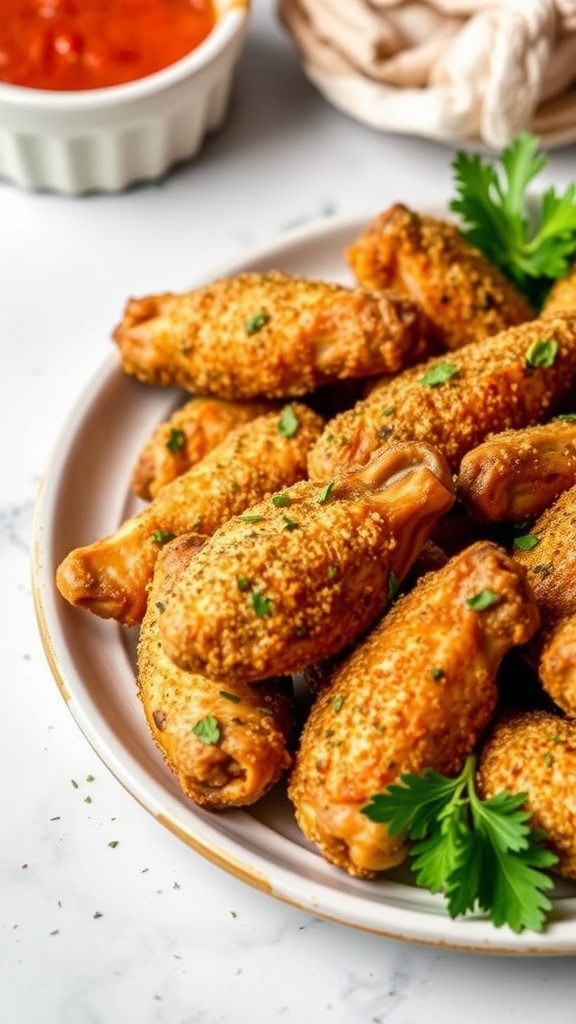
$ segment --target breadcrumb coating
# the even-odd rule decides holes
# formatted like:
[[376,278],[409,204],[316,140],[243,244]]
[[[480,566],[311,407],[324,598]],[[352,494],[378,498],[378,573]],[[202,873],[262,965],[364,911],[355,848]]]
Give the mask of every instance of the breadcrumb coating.
[[426,314],[434,326],[435,339],[443,349],[454,350],[532,318],[534,313],[505,276],[477,249],[466,240],[455,225],[450,222],[416,212],[402,204],[396,204],[370,222],[346,252],[347,260],[359,284],[368,289],[388,288],[410,297]]
[[553,870],[559,875],[576,880],[576,721],[543,711],[529,711],[506,718],[495,725],[483,746],[477,773],[478,790],[484,798],[490,798],[503,789],[512,794],[526,793],[525,807],[530,812],[530,823],[533,828],[546,830],[546,845],[560,858]]
[[85,608],[104,618],[114,618],[128,626],[141,622],[146,607],[147,591],[159,550],[167,540],[190,531],[206,536],[212,533],[224,522],[263,496],[306,477],[307,453],[322,429],[323,419],[302,402],[289,405],[291,433],[281,432],[284,412],[269,413],[231,431],[223,441],[195,466],[163,488],[148,506],[123,522],[117,531],[88,545],[72,550],[58,567],[56,580],[59,591],[69,603]]
[[576,263],[567,276],[558,280],[553,284],[549,293],[542,307],[542,315],[555,314],[560,311],[572,310],[576,316]]
[[161,599],[165,609],[159,624],[166,653],[183,667],[217,678],[252,681],[301,670],[307,665],[338,652],[359,637],[381,613],[396,583],[403,579],[429,535],[437,518],[452,506],[454,488],[445,462],[431,449],[414,445],[390,449],[361,472],[324,487],[305,481],[294,485],[227,522],[204,546]]
[[253,804],[286,772],[292,759],[286,745],[293,723],[292,689],[287,680],[269,681],[257,686],[231,682],[224,688],[214,680],[179,669],[164,653],[159,634],[158,621],[162,613],[159,591],[166,578],[178,570],[183,558],[187,560],[197,547],[194,539],[184,536],[169,543],[157,558],[147,609],[140,633],[138,648],[138,676],[139,694],[152,735],[187,796],[198,805],[214,810]]
[[[356,876],[367,877],[398,864],[406,854],[405,835],[389,837],[386,826],[372,822],[360,812],[372,797],[406,773],[420,774],[429,767],[447,775],[456,775],[490,720],[497,703],[496,673],[503,656],[512,646],[527,641],[538,625],[538,611],[523,570],[499,546],[481,541],[452,558],[445,566],[422,577],[408,594],[399,598],[368,636],[335,671],[328,685],[324,685],[305,724],[288,788],[298,821],[306,837],[317,845],[328,860]],[[499,596],[495,604],[475,611],[467,602],[488,588]]]
[[[492,433],[532,425],[550,417],[576,381],[576,314],[560,313],[517,326],[446,356],[435,357],[376,385],[367,397],[348,410],[329,420],[321,437],[310,453],[309,470],[311,479],[324,480],[365,463],[377,449],[393,441],[424,440],[440,449],[456,473],[464,455]],[[544,365],[534,365],[541,358]]]
[[135,494],[145,500],[151,500],[168,483],[195,465],[219,444],[233,428],[250,421],[273,410],[275,404],[267,401],[233,402],[208,397],[196,396],[177,408],[169,418],[158,425],[140,451],[132,472],[132,486]]
[[130,300],[113,336],[126,372],[149,384],[175,384],[187,391],[231,399],[300,397],[331,381],[395,372],[423,357],[430,352],[428,321],[411,300],[389,293],[370,293],[333,283],[296,278],[273,269],[267,273],[248,272],[216,282],[186,294],[166,294]]

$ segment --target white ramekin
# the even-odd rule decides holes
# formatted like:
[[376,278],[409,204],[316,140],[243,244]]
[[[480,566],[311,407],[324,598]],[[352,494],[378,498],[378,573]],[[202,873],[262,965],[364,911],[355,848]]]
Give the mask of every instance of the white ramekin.
[[247,29],[250,0],[217,0],[218,21],[209,36],[191,53],[173,65],[144,78],[118,86],[71,92],[32,89],[0,83],[0,177],[25,188],[52,191],[71,195],[94,191],[116,192],[132,184],[161,177],[173,164],[193,157],[200,149],[207,134],[219,128],[226,114],[235,70]]

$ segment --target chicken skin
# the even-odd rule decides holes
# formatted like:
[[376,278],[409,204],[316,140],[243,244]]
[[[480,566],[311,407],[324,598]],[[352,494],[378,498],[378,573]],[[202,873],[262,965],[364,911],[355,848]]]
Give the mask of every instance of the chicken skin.
[[182,667],[216,678],[254,681],[295,671],[338,652],[357,639],[379,616],[396,587],[409,570],[437,520],[453,503],[453,483],[444,459],[425,445],[393,446],[362,470],[323,487],[305,480],[256,505],[221,527],[180,575],[169,594],[160,596],[165,609],[159,623],[165,652]]
[[234,402],[198,396],[191,399],[173,413],[169,419],[159,424],[140,452],[132,473],[132,486],[135,494],[145,500],[153,499],[163,487],[197,463],[223,440],[232,429],[272,410],[274,404],[266,401]]
[[542,314],[555,314],[560,311],[572,310],[576,316],[576,263],[567,276],[556,281],[553,285],[546,299],[542,308]]
[[576,881],[576,807],[574,796],[576,785],[576,722],[544,711],[527,711],[504,719],[495,725],[484,745],[478,765],[477,781],[480,794],[487,800],[505,788],[510,794],[526,793],[525,807],[530,812],[530,827],[546,830],[546,846],[559,857],[553,872]]
[[436,357],[376,385],[367,397],[348,410],[329,420],[321,437],[310,453],[309,474],[312,479],[325,480],[364,464],[378,448],[392,441],[423,440],[440,449],[456,473],[465,454],[494,432],[531,425],[551,417],[566,393],[576,381],[576,318],[567,312],[517,326],[444,357]]
[[515,558],[525,567],[541,612],[542,626],[528,650],[536,665],[543,688],[557,705],[569,715],[576,716],[576,484],[562,494],[536,521],[529,534],[538,540],[534,547],[527,550],[515,550]]
[[519,522],[527,518],[540,515],[563,491],[576,484],[576,422],[555,419],[548,423],[517,430],[509,430],[494,435],[466,454],[461,462],[456,485],[457,497],[474,519],[484,522]]
[[359,284],[368,289],[392,289],[411,298],[426,314],[434,326],[434,335],[442,350],[454,350],[532,318],[534,314],[509,281],[483,254],[466,240],[455,225],[447,221],[418,213],[401,204],[396,204],[372,221],[346,251],[347,260]]
[[253,685],[230,682],[225,689],[213,680],[181,670],[163,652],[158,626],[162,606],[158,598],[159,589],[173,573],[178,572],[183,558],[187,560],[198,546],[197,537],[182,536],[167,544],[157,559],[147,609],[140,633],[138,649],[138,677],[139,693],[153,738],[163,754],[168,765],[176,775],[185,794],[198,805],[214,810],[253,804],[283,775],[292,762],[286,745],[294,719],[292,697],[286,680]]
[[192,531],[205,535],[213,533],[222,523],[265,495],[305,478],[307,453],[321,431],[323,422],[320,416],[302,403],[293,403],[280,412],[269,413],[231,431],[224,440],[196,465],[162,489],[148,506],[122,523],[115,533],[70,552],[58,567],[56,581],[62,596],[73,605],[87,609],[104,618],[113,618],[128,626],[141,622],[146,606],[147,592],[158,553],[164,543],[176,536]]
[[[325,858],[353,875],[367,877],[401,863],[406,854],[406,836],[389,836],[386,825],[371,822],[362,812],[371,797],[399,779],[402,773],[421,774],[426,768],[456,776],[492,717],[497,701],[496,673],[504,654],[513,646],[527,641],[538,626],[538,611],[523,571],[499,546],[482,541],[452,558],[445,566],[424,576],[406,596],[401,596],[370,634],[336,670],[317,698],[304,727],[289,784],[289,793],[302,833],[319,848]],[[493,594],[492,603],[482,606],[481,595]]]
[[278,398],[302,396],[331,381],[395,372],[416,361],[431,351],[425,339],[428,329],[426,319],[409,299],[388,293],[373,294],[335,284],[292,277],[277,270],[267,273],[247,272],[182,295],[168,294],[130,300],[113,337],[118,346],[124,370],[147,384],[175,384],[187,391],[203,393],[227,399]]

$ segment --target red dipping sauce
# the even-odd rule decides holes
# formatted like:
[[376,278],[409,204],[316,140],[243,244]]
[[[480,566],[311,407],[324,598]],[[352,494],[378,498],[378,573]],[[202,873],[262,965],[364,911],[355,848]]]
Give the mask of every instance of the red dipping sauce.
[[212,0],[0,0],[0,82],[47,90],[88,90],[117,85],[145,77],[179,60],[197,47],[208,35],[216,23],[217,15]]

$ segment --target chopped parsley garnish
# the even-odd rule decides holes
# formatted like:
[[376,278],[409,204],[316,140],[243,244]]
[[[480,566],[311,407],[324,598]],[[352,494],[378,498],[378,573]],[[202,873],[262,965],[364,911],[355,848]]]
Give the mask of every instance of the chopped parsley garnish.
[[466,603],[472,610],[479,611],[483,611],[496,604],[501,600],[500,595],[489,588],[485,588],[468,598],[466,599]]
[[543,368],[549,368],[555,363],[559,348],[558,343],[552,339],[540,339],[533,342],[529,347],[526,353],[526,366],[532,369]]
[[329,499],[335,485],[335,480],[332,480],[323,487],[318,497],[318,504],[325,504]]
[[460,372],[460,368],[454,364],[446,362],[442,362],[433,367],[422,376],[418,381],[423,385],[429,387],[438,387],[448,382]]
[[327,579],[332,580],[336,578],[338,574],[338,567],[335,565],[329,565],[327,568]]
[[388,583],[388,601],[393,602],[396,597],[398,593],[400,584],[394,572],[390,572]]
[[283,437],[292,437],[297,433],[300,423],[292,405],[286,405],[281,412],[278,422],[278,433]]
[[237,575],[236,580],[237,586],[240,591],[245,591],[249,589],[250,583],[249,579],[243,575]]
[[220,690],[219,695],[223,698],[233,703],[240,703],[240,697],[236,694],[224,690]]
[[182,450],[185,444],[186,437],[184,431],[180,428],[175,428],[175,427],[170,430],[169,436],[166,442],[166,446],[172,454],[176,454]]
[[170,531],[164,530],[159,529],[152,532],[152,538],[154,542],[158,544],[163,545],[172,540],[176,537],[176,534]]
[[300,524],[286,516],[283,516],[284,530],[293,531],[300,528]]
[[263,520],[264,517],[261,515],[240,515],[238,517],[239,521],[250,523],[257,523]]
[[264,617],[270,615],[272,612],[272,604],[271,600],[259,591],[255,590],[251,596],[251,602],[254,612],[260,617]]
[[524,534],[514,538],[514,546],[520,550],[529,551],[534,549],[540,542],[540,538],[532,534]]
[[332,698],[331,705],[333,710],[337,713],[340,711],[344,703],[345,699],[344,695],[336,695]]
[[219,742],[220,736],[220,730],[216,718],[210,714],[201,719],[192,727],[192,731],[204,744],[215,745]]
[[270,319],[270,315],[264,310],[260,310],[260,311],[248,318],[244,324],[244,328],[247,335],[252,335],[260,332]]
[[434,681],[441,681],[445,678],[445,674],[444,670],[438,667],[432,667],[430,670],[430,675]]
[[272,504],[276,507],[289,507],[291,503],[291,499],[289,495],[285,493],[280,493],[272,496],[271,499]]

